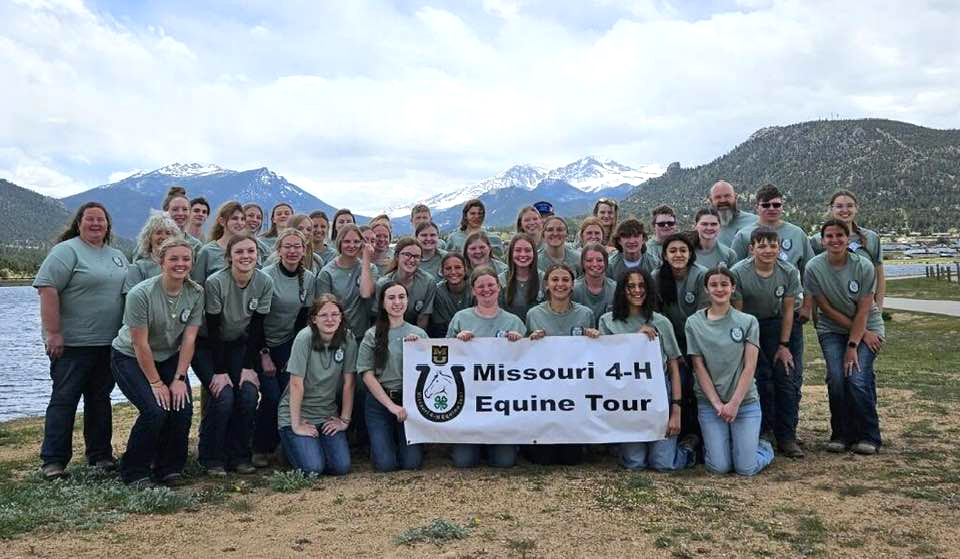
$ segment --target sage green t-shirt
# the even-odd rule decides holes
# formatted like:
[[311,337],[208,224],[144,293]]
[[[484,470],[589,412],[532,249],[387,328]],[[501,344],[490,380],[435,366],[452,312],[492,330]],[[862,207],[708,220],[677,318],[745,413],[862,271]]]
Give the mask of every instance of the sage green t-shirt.
[[[337,398],[342,382],[343,375],[356,373],[358,344],[353,336],[346,336],[341,347],[334,349],[315,350],[312,344],[313,334],[310,328],[306,327],[299,332],[294,339],[286,369],[290,375],[303,378],[304,390],[301,406],[301,419],[319,428],[328,418],[338,414]],[[278,428],[291,427],[290,404],[290,390],[288,385],[284,392],[278,405]]]
[[159,265],[150,258],[139,258],[127,267],[127,270],[123,285],[122,291],[125,295],[136,285],[145,280],[160,274],[162,271]]
[[162,276],[157,275],[139,283],[127,294],[123,319],[123,323],[117,336],[112,343],[113,348],[130,357],[136,357],[132,337],[131,328],[147,328],[149,345],[155,362],[161,362],[167,360],[179,351],[183,332],[187,326],[200,326],[203,320],[204,304],[204,292],[202,287],[191,281],[185,281],[179,295],[171,298],[163,291]]
[[437,249],[432,257],[428,259],[422,259],[418,268],[431,275],[435,282],[442,279],[441,272],[441,266],[443,258],[447,255],[447,251],[441,249]]
[[[458,230],[451,233],[445,241],[446,245],[445,250],[449,252],[457,252],[463,255],[463,250],[468,234],[464,231]],[[494,259],[502,259],[504,254],[503,247],[503,243],[499,236],[484,230],[490,242],[491,248],[491,254]]]
[[276,347],[289,341],[296,333],[294,329],[297,316],[302,308],[310,308],[316,296],[316,276],[310,271],[304,270],[301,278],[296,275],[292,277],[287,275],[280,269],[283,264],[278,263],[265,267],[262,271],[270,277],[273,282],[272,300],[270,306],[270,311],[264,319],[264,328],[265,340],[268,347]]
[[661,345],[662,355],[666,373],[666,364],[668,360],[680,358],[682,354],[675,337],[672,325],[666,317],[659,313],[653,312],[649,321],[638,315],[630,316],[625,320],[614,320],[612,312],[606,312],[599,320],[598,328],[602,335],[638,333],[642,326],[648,325],[654,328],[658,333],[658,339]]
[[698,310],[709,306],[709,297],[704,286],[704,277],[707,270],[695,264],[689,268],[684,279],[676,282],[677,302],[669,304],[664,303],[662,312],[671,322],[674,326],[676,334],[682,332],[686,319]]
[[765,278],[760,276],[756,270],[754,256],[737,263],[731,270],[735,278],[736,285],[733,297],[733,301],[743,301],[742,311],[755,317],[759,320],[781,317],[783,298],[788,297],[800,298],[801,292],[800,278],[798,270],[790,264],[779,259],[775,262],[772,274]]
[[360,344],[357,360],[357,371],[361,374],[372,370],[382,387],[387,390],[402,390],[403,339],[412,334],[422,338],[427,338],[426,332],[420,328],[405,322],[396,328],[390,328],[388,334],[388,359],[386,365],[383,369],[376,369],[374,365],[375,345],[375,326],[367,330]]
[[[344,308],[349,327],[355,337],[360,337],[370,326],[370,310],[372,306],[373,297],[361,298],[359,290],[362,261],[356,261],[352,267],[346,268],[340,266],[335,259],[324,266],[318,277],[317,290],[317,295],[331,293],[338,298]],[[371,278],[375,286],[379,276],[376,267],[371,263],[369,267]]]
[[708,270],[716,267],[722,262],[728,269],[733,267],[738,260],[737,256],[734,251],[721,243],[717,242],[712,249],[708,251],[699,249],[695,250],[696,256],[695,263]]
[[329,244],[325,244],[323,249],[318,250],[314,253],[315,257],[319,259],[322,263],[321,268],[334,259],[337,255],[336,250]]
[[273,280],[262,271],[255,269],[247,285],[242,288],[237,286],[229,268],[215,273],[208,278],[205,284],[205,313],[221,314],[221,340],[229,342],[239,339],[245,332],[254,313],[268,315],[271,310],[273,287]]
[[543,271],[537,270],[538,285],[537,294],[533,300],[528,301],[526,297],[527,288],[531,279],[522,282],[518,280],[515,285],[512,304],[507,304],[508,282],[508,272],[499,275],[499,280],[501,287],[498,299],[500,307],[524,321],[529,310],[541,302],[543,298]]
[[643,253],[640,259],[635,262],[625,260],[622,253],[618,251],[610,255],[606,275],[616,283],[620,279],[627,270],[638,268],[645,270],[653,276],[655,271],[658,266],[658,259],[654,258],[649,253]]
[[109,346],[120,328],[124,308],[122,289],[127,272],[128,260],[122,252],[107,245],[95,247],[85,242],[78,236],[55,245],[43,261],[32,285],[36,288],[51,287],[56,289],[59,297],[60,329],[65,346]]
[[499,308],[497,314],[489,318],[478,315],[475,308],[471,307],[457,312],[450,321],[447,334],[448,338],[456,337],[460,332],[467,331],[472,332],[475,337],[505,337],[508,332],[514,331],[526,336],[527,329],[523,322],[517,316]]
[[580,252],[565,245],[563,257],[561,260],[555,260],[547,254],[547,247],[545,243],[538,251],[537,260],[538,264],[538,268],[541,272],[545,272],[548,267],[553,264],[565,264],[573,270],[576,277],[582,276],[581,257]]
[[456,313],[464,309],[471,307],[475,304],[472,291],[469,287],[465,285],[463,290],[458,294],[451,292],[448,287],[445,279],[437,283],[437,290],[434,302],[434,311],[431,315],[431,323],[437,325],[447,325]]
[[[418,268],[408,291],[408,302],[407,309],[404,315],[404,320],[416,325],[420,315],[429,315],[433,313],[437,289],[436,284],[431,275]],[[395,278],[395,271],[377,279],[376,295],[371,306],[374,316],[378,311],[377,301],[384,285]]]
[[662,244],[654,237],[647,239],[646,246],[646,253],[653,261],[653,265],[654,269],[659,268],[663,261],[662,258]]
[[759,218],[755,214],[741,210],[737,212],[737,215],[725,225],[721,225],[717,240],[727,247],[731,247],[734,239],[739,230],[757,223]]
[[[716,320],[708,320],[706,309],[698,311],[687,320],[685,327],[688,355],[702,357],[717,394],[725,404],[732,398],[745,364],[745,347],[747,343],[759,347],[759,326],[756,318],[731,307],[729,311],[723,318]],[[744,405],[756,401],[758,396],[755,382],[751,382],[750,388],[742,401]],[[695,386],[695,394],[700,402],[709,402],[697,378]]]
[[[861,227],[858,232],[851,232],[848,245],[848,250],[859,255],[869,258],[875,268],[883,263],[883,253],[879,236],[878,234],[871,230]],[[824,250],[822,243],[821,235],[819,232],[810,237],[810,241],[813,252],[817,255],[821,254]]]
[[198,252],[202,246],[203,242],[188,233],[183,232],[184,239],[190,244],[194,259],[195,260]]
[[[788,262],[801,271],[814,255],[808,237],[802,229],[788,222],[783,222],[776,229],[779,236],[780,253],[778,258],[783,261]],[[749,257],[750,234],[759,226],[759,222],[743,228],[737,233],[731,247],[736,253],[739,261]]]
[[611,310],[617,283],[610,278],[604,277],[603,289],[597,294],[592,293],[586,284],[585,278],[581,277],[575,282],[571,296],[572,300],[591,309],[594,314],[594,323],[593,327],[597,327],[601,316]]
[[215,241],[210,241],[202,246],[196,254],[195,261],[191,274],[192,279],[201,285],[213,274],[226,268],[225,257],[225,250]]
[[[508,266],[502,262],[496,259],[491,258],[485,265],[485,266],[493,268],[495,272],[498,276],[507,272],[508,270]],[[472,270],[472,268],[468,266],[467,272],[467,276],[466,280],[469,281],[469,277]]]
[[[847,263],[841,268],[833,267],[827,260],[827,253],[822,253],[810,261],[804,273],[804,288],[810,297],[821,295],[827,299],[831,307],[852,320],[855,316],[858,302],[862,297],[875,294],[875,269],[868,258],[856,254],[848,253]],[[885,332],[882,314],[874,301],[867,317],[867,330],[883,336]],[[849,334],[849,329],[843,327],[821,312],[816,327],[818,333],[826,333]]]
[[587,307],[572,301],[570,309],[564,313],[558,313],[551,309],[548,301],[544,301],[529,311],[526,320],[526,325],[529,332],[543,329],[546,336],[570,336],[583,335],[585,330],[594,326],[593,312]]

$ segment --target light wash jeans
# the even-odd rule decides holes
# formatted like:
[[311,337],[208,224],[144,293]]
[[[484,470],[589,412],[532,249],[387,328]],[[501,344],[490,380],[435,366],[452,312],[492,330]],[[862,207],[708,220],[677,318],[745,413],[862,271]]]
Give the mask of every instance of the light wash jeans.
[[723,474],[733,471],[740,475],[749,476],[757,474],[773,461],[774,455],[772,444],[759,438],[761,423],[761,408],[758,400],[740,406],[737,416],[733,422],[728,424],[719,416],[708,401],[700,401],[698,407],[700,424],[703,436],[706,469],[712,473]]

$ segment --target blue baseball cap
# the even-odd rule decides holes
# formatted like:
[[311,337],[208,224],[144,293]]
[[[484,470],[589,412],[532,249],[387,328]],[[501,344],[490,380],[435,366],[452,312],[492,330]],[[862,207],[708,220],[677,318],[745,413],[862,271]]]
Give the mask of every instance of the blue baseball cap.
[[538,201],[532,205],[539,213],[542,217],[546,217],[554,215],[554,209],[552,204],[546,201]]

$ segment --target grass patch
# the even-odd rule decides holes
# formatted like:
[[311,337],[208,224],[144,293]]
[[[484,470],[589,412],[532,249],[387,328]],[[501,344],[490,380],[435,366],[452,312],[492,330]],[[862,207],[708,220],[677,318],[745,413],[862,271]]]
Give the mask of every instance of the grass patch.
[[414,528],[409,529],[395,537],[394,541],[399,545],[412,545],[418,543],[428,542],[437,545],[441,545],[450,541],[459,540],[467,538],[471,532],[471,528],[467,526],[462,526],[456,523],[443,519],[439,518],[433,520],[430,524],[422,527]]
[[41,439],[42,427],[38,425],[30,426],[30,425],[11,428],[11,424],[0,424],[0,447],[6,447],[10,448],[20,446],[25,443],[31,442]]
[[271,474],[268,479],[270,488],[275,491],[283,493],[291,493],[317,486],[320,480],[320,476],[314,473],[306,474],[299,470],[290,470],[286,471],[276,471]]
[[935,300],[947,300],[960,301],[960,283],[926,278],[910,278],[887,282],[886,294],[890,296],[916,299]]
[[601,509],[608,510],[634,511],[657,502],[653,481],[648,477],[637,473],[628,475],[604,484],[600,488],[596,496],[596,502]]

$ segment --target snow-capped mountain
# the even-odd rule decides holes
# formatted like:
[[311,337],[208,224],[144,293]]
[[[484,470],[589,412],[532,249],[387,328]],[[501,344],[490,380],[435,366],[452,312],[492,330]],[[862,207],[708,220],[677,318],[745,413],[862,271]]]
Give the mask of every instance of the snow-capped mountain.
[[446,193],[438,194],[411,204],[389,208],[386,213],[395,218],[401,219],[409,214],[410,209],[416,204],[424,204],[436,211],[462,205],[465,201],[506,188],[534,189],[543,181],[547,179],[564,182],[586,193],[595,193],[601,190],[620,186],[624,184],[638,185],[649,179],[663,174],[663,169],[655,165],[648,165],[636,170],[609,159],[587,156],[567,165],[550,170],[526,164],[516,165],[492,178]]
[[267,214],[273,206],[281,201],[289,203],[300,213],[321,209],[331,215],[337,210],[266,167],[244,171],[235,171],[210,164],[190,163],[175,163],[153,171],[136,173],[119,181],[98,187],[63,199],[63,203],[69,208],[74,208],[87,201],[94,200],[104,203],[112,212],[114,230],[122,236],[135,238],[151,209],[159,209],[169,188],[175,185],[183,186],[191,198],[201,196],[207,199],[214,213],[219,205],[228,200],[258,203]]

